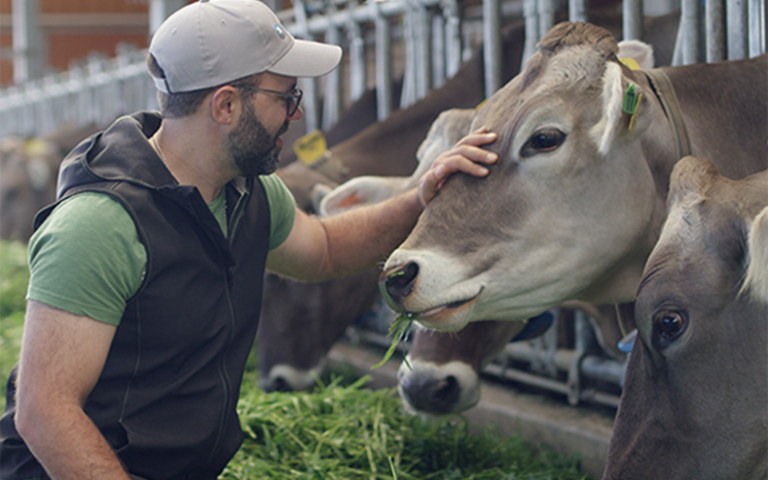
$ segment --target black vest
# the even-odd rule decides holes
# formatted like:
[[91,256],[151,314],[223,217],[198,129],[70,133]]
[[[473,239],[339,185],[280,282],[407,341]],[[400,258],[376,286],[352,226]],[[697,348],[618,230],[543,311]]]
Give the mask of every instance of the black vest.
[[[85,410],[132,474],[149,479],[215,479],[240,446],[243,437],[236,409],[244,366],[257,332],[270,227],[269,210],[263,186],[252,179],[238,178],[226,186],[229,241],[195,187],[178,186],[146,140],[159,128],[160,120],[155,114],[142,113],[120,119],[107,130],[81,143],[62,163],[59,179],[59,201],[86,190],[109,194],[123,205],[134,220],[147,253],[146,273],[138,292],[129,301],[111,347],[102,375],[85,403]],[[7,480],[39,476],[43,472],[13,427],[15,370],[8,384],[8,405],[0,423],[0,478]],[[37,214],[36,227],[49,215],[53,205]]]

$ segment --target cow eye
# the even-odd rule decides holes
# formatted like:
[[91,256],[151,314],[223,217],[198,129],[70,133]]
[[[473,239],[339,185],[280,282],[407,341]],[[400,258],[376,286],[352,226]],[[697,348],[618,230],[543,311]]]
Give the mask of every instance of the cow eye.
[[567,136],[559,130],[552,128],[546,128],[535,132],[528,140],[522,148],[521,153],[521,157],[529,157],[538,153],[544,153],[553,151],[559,147]]
[[660,347],[664,347],[679,337],[684,330],[687,323],[683,314],[676,311],[664,311],[657,313],[654,317],[654,332]]

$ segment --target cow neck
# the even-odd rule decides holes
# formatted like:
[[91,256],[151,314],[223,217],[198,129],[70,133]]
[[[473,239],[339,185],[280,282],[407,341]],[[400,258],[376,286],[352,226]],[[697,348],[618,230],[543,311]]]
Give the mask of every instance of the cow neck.
[[668,120],[672,133],[673,142],[674,142],[678,160],[686,156],[691,155],[691,148],[690,141],[678,100],[671,82],[667,75],[661,69],[642,70],[642,72],[648,79],[652,90],[659,101]]

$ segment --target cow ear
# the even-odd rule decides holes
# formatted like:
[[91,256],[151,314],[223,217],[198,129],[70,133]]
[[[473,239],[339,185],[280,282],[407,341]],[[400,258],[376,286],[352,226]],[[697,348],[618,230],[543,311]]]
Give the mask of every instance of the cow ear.
[[[625,40],[618,43],[618,58],[624,63],[628,65],[630,69],[651,69],[655,67],[654,51],[652,46],[639,40]],[[626,59],[631,59],[632,62],[626,61]]]
[[643,134],[651,124],[648,95],[643,90],[641,86],[624,76],[622,69],[617,62],[607,62],[603,78],[602,103],[603,111],[601,120],[593,126],[590,133],[597,146],[600,153],[606,156],[616,142],[629,143]]
[[750,225],[748,237],[748,259],[747,271],[742,289],[742,293],[748,289],[753,300],[763,303],[768,303],[768,207],[765,207],[755,218]]
[[350,180],[332,190],[321,200],[318,211],[321,216],[330,216],[364,205],[374,204],[395,196],[405,190],[409,177],[388,177],[362,176]]

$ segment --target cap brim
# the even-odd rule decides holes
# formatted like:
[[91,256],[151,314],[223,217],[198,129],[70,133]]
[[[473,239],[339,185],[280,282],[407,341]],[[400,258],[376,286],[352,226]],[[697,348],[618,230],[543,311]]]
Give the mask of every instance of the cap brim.
[[324,75],[330,72],[338,66],[343,52],[339,46],[310,41],[295,39],[294,44],[290,50],[272,66],[266,70],[276,74],[294,77],[315,77]]

